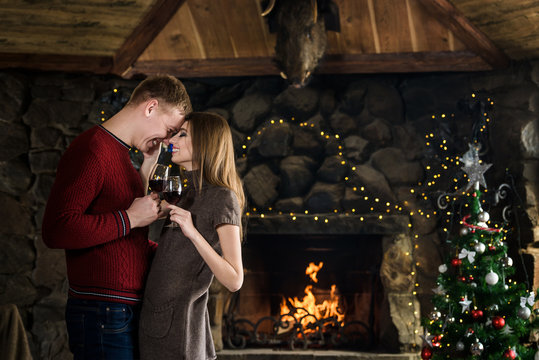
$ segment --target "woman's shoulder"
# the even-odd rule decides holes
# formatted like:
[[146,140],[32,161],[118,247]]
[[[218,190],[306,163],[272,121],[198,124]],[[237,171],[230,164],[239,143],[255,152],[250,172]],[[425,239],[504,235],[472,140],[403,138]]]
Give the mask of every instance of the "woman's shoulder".
[[206,193],[208,198],[218,200],[232,200],[237,202],[237,197],[234,191],[229,188],[223,186],[213,185],[208,185],[206,189]]

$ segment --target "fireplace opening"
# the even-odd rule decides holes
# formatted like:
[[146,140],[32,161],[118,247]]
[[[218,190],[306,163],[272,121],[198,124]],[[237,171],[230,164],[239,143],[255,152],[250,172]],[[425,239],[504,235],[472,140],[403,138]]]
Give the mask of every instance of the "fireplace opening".
[[233,295],[225,311],[223,336],[225,347],[236,349],[259,347],[284,348],[297,348],[344,349],[366,351],[374,349],[378,345],[379,323],[384,295],[379,273],[382,257],[382,237],[378,235],[311,235],[294,235],[247,234],[243,249],[245,276],[244,284],[241,290]]

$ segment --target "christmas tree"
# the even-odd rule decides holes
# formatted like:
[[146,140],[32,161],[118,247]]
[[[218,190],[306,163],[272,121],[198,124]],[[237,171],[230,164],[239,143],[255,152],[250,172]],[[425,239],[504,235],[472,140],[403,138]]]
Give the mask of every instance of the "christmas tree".
[[508,359],[539,359],[536,344],[530,344],[530,332],[538,326],[539,321],[532,312],[536,293],[528,289],[526,284],[516,282],[510,278],[515,272],[512,259],[508,255],[506,239],[508,232],[501,226],[488,225],[490,214],[482,209],[482,196],[481,187],[486,188],[484,174],[491,165],[480,162],[477,147],[470,145],[469,151],[460,159],[464,164],[463,169],[469,181],[460,193],[466,196],[467,205],[461,215],[460,227],[457,234],[448,239],[449,253],[444,264],[440,265],[436,288],[432,300],[434,308],[427,318],[423,319],[424,333],[423,337],[424,343],[421,353],[422,359],[489,359],[493,360]]

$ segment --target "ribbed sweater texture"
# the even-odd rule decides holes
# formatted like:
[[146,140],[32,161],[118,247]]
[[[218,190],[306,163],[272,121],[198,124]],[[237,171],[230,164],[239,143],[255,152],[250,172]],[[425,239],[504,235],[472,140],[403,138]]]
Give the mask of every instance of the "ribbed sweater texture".
[[145,195],[141,179],[131,162],[129,154],[129,146],[100,126],[95,126],[75,138],[63,155],[58,166],[55,180],[49,196],[42,224],[42,238],[46,245],[52,248],[65,249],[67,272],[69,283],[69,297],[134,304],[140,301],[150,262],[155,250],[156,244],[148,240],[148,227],[131,229],[126,211],[136,197],[141,197]]

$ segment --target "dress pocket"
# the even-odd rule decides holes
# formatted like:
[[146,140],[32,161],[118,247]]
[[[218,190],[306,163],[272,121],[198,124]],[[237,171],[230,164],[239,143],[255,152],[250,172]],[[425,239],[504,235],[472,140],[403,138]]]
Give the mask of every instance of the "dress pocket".
[[148,304],[143,306],[141,313],[140,326],[140,330],[142,330],[146,336],[153,338],[162,338],[168,335],[173,318],[174,308],[173,304],[169,304],[166,306],[158,306],[158,307]]

